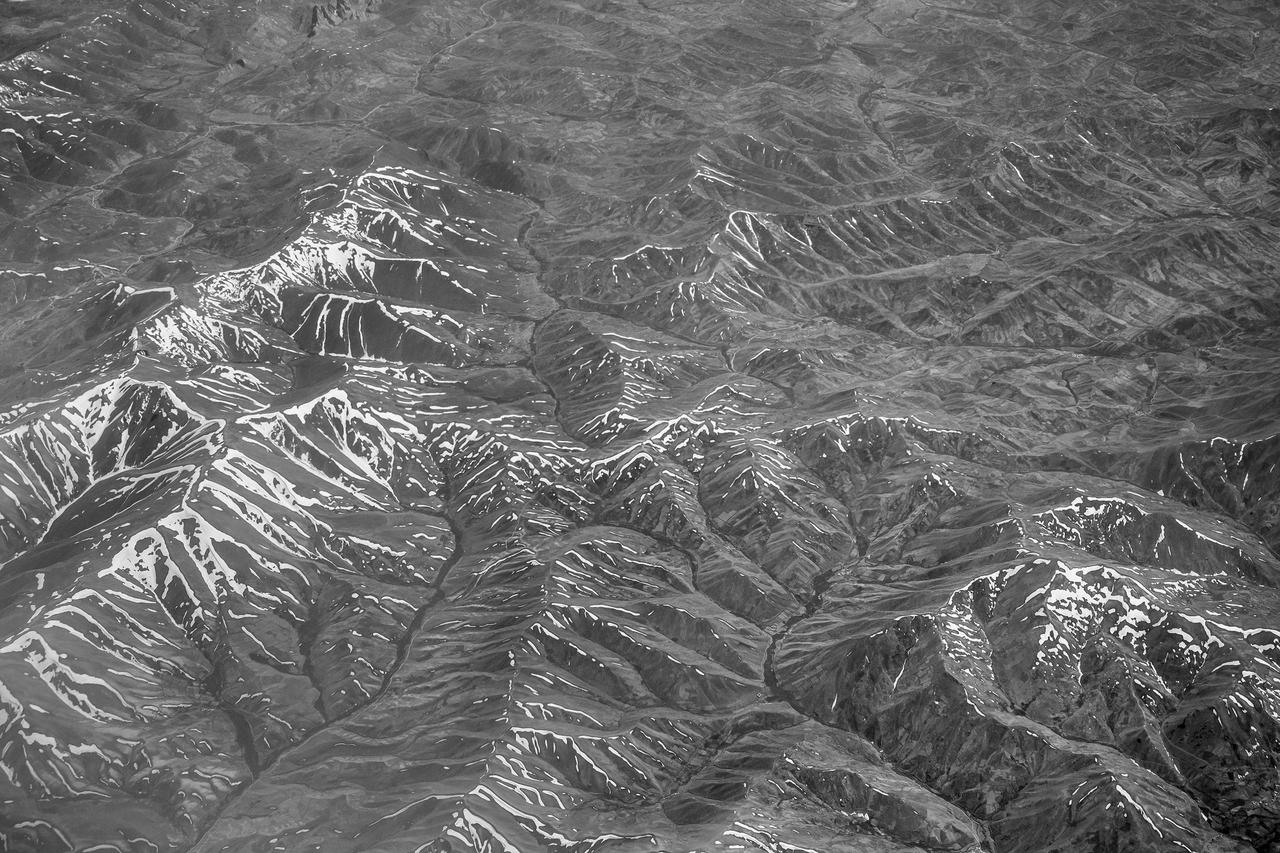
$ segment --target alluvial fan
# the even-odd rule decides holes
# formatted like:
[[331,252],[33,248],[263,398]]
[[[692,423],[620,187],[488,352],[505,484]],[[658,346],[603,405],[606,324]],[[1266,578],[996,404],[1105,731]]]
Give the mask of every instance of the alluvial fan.
[[638,853],[642,851],[1280,853],[1280,8],[1268,0],[431,0],[121,0],[16,0],[0,9],[0,848],[8,853]]

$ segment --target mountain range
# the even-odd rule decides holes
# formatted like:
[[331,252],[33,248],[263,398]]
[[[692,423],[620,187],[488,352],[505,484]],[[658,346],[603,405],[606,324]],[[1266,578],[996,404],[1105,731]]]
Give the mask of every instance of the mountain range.
[[1262,0],[362,0],[15,0],[0,9],[0,844],[5,853],[681,853],[740,850],[767,853],[1280,853],[1280,8]]

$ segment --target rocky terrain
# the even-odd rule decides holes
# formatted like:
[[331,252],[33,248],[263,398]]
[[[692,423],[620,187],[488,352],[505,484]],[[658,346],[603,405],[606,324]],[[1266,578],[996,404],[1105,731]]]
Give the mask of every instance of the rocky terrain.
[[1266,0],[354,0],[292,5],[274,0],[16,0],[0,7],[0,851],[7,853],[639,853],[742,850],[769,853],[1280,852],[1280,7]]

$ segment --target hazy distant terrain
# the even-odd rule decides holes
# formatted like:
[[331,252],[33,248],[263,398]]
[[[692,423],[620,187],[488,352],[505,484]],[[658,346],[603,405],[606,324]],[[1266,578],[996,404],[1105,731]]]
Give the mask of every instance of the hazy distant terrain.
[[0,6],[0,851],[7,853],[531,853],[1280,852],[1280,9],[1270,0],[579,0],[339,0],[321,6],[265,0],[14,0]]

